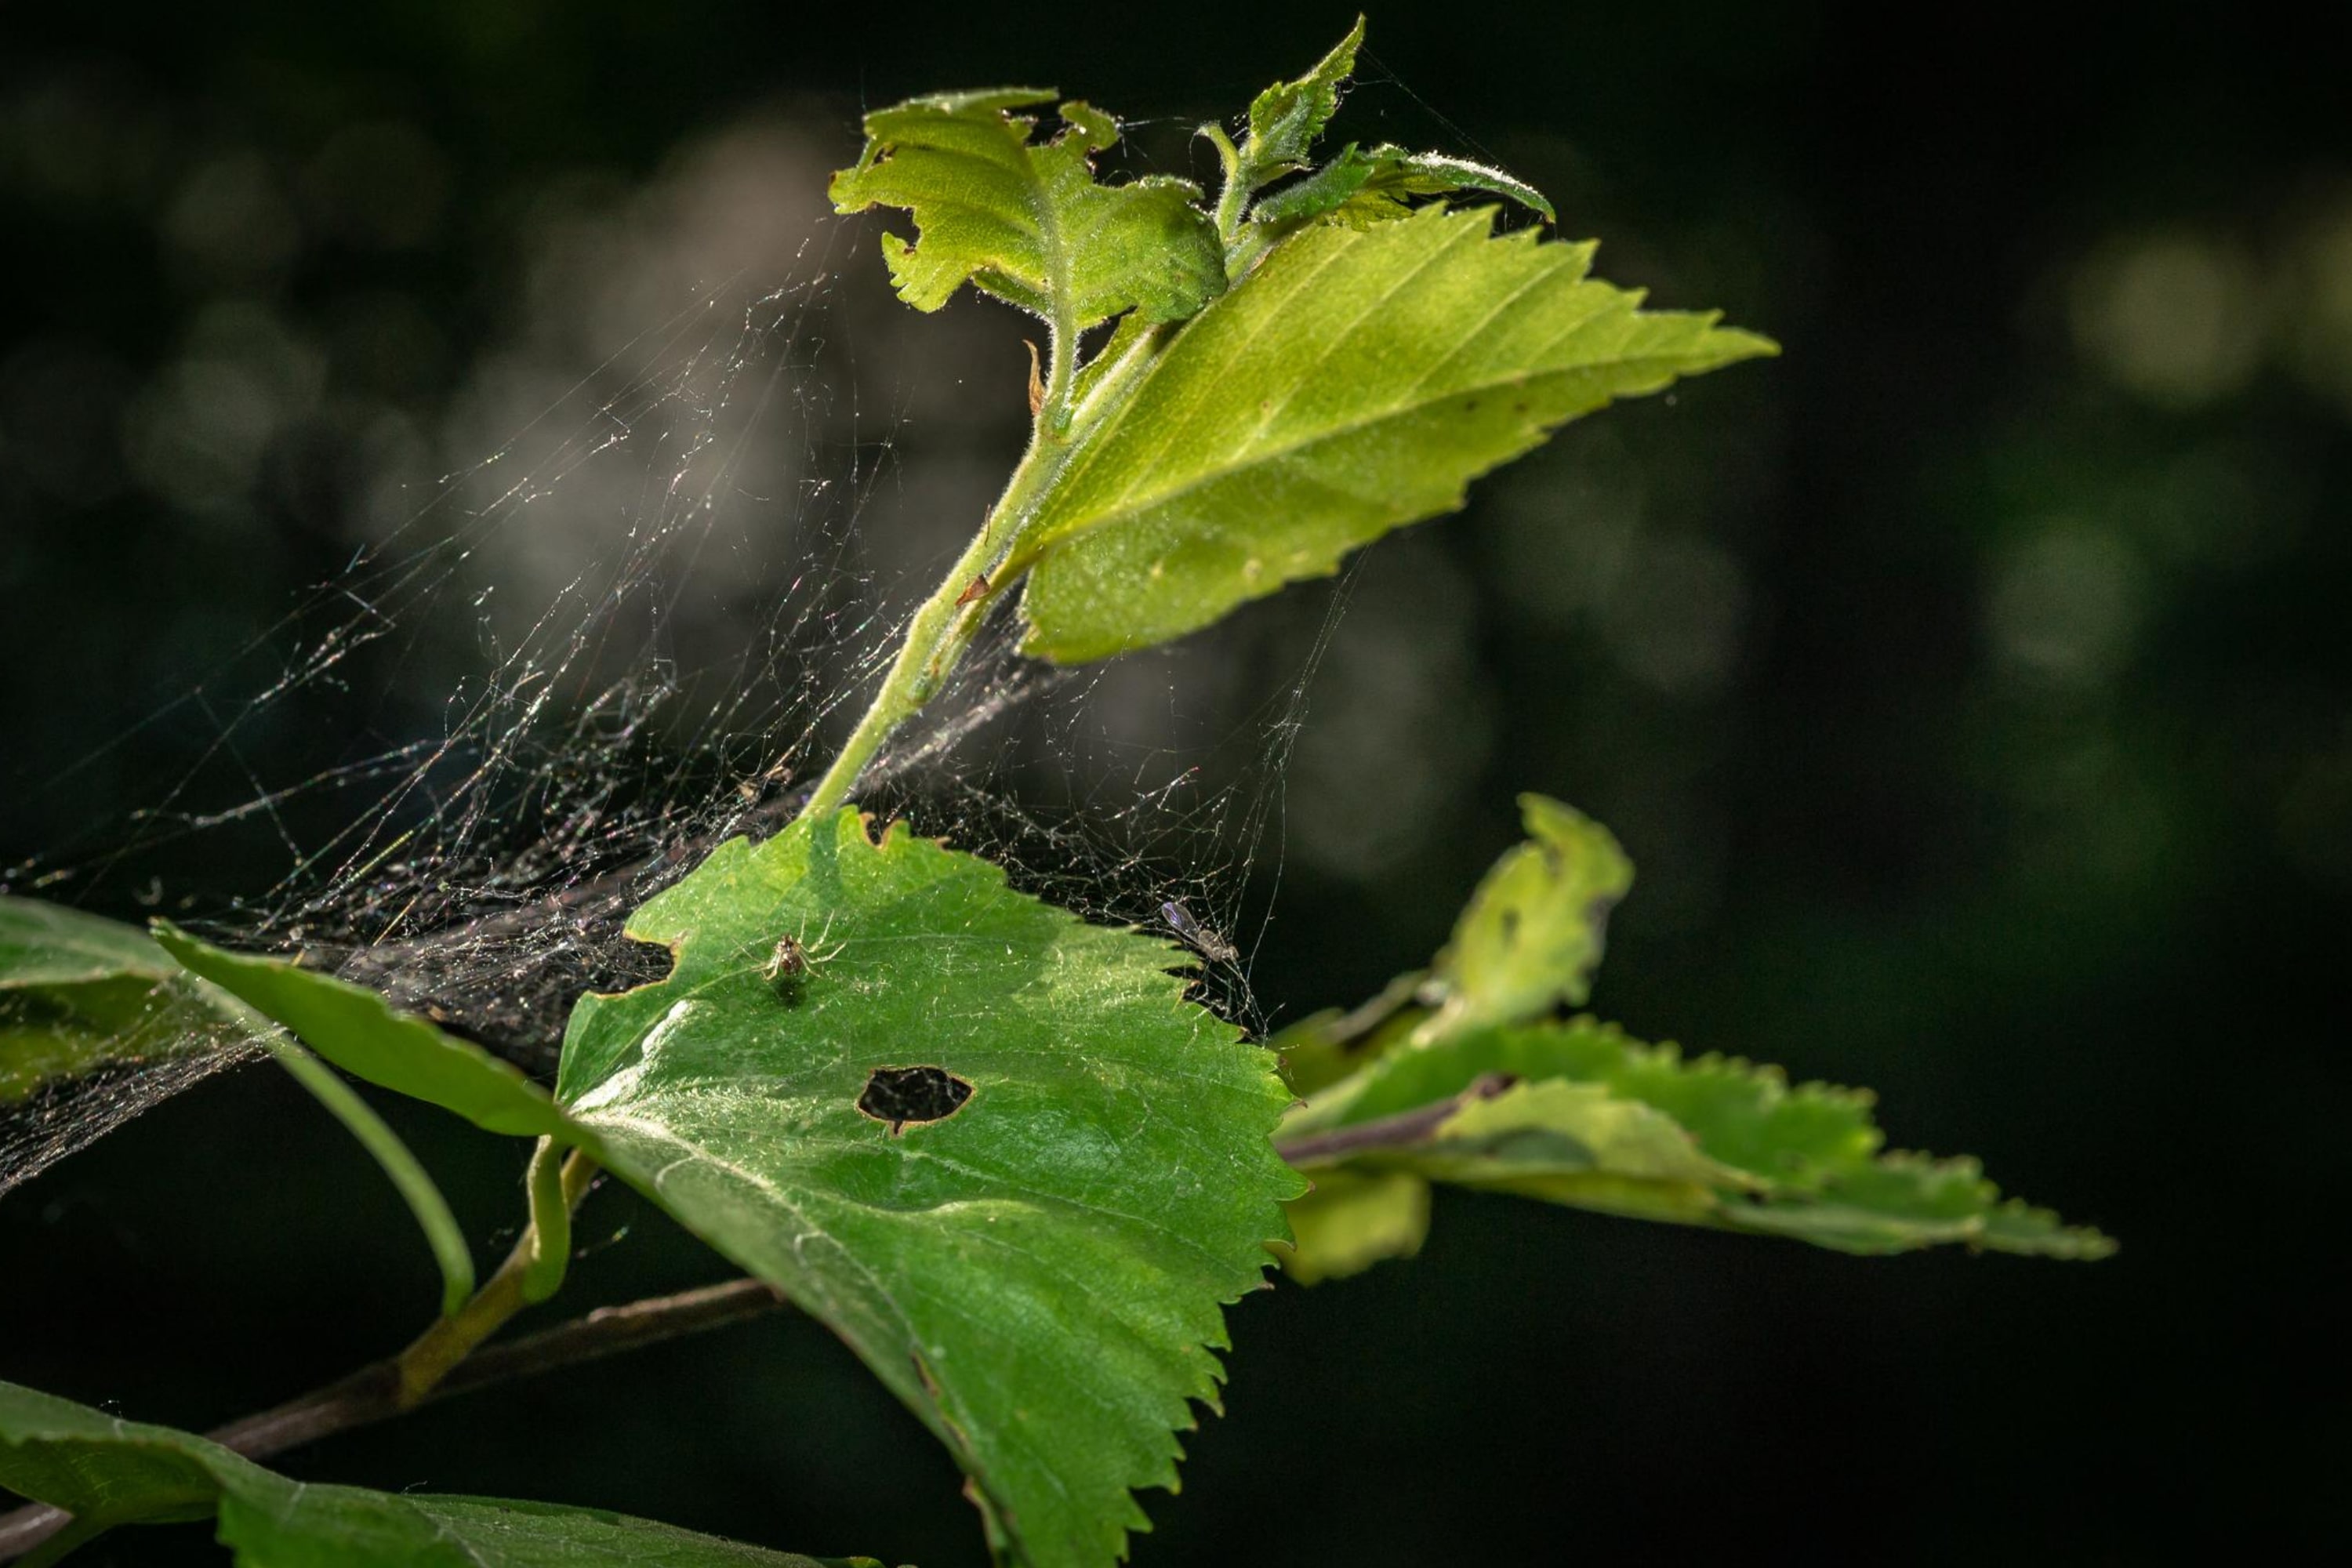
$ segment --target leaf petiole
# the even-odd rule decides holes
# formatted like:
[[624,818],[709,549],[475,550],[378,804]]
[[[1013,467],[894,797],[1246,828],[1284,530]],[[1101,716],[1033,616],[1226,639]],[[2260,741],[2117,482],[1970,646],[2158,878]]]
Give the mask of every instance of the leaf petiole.
[[522,1276],[521,1295],[527,1304],[546,1300],[560,1289],[567,1270],[571,1248],[571,1201],[562,1173],[563,1152],[551,1137],[540,1139],[526,1176],[530,1217],[526,1237],[533,1250]]
[[1218,236],[1231,254],[1250,191],[1243,170],[1239,152],[1223,126],[1212,121],[1201,126],[1195,134],[1211,142],[1217,152],[1223,169],[1223,184],[1215,216]]
[[[845,803],[864,771],[892,734],[923,708],[958,666],[992,606],[1035,562],[1028,529],[1084,437],[1122,402],[1166,342],[1166,328],[1145,330],[1092,377],[1082,397],[1076,397],[1076,338],[1056,325],[1052,331],[1049,373],[1033,424],[1032,442],[986,521],[909,621],[898,655],[865,713],[797,814],[796,820],[820,820]],[[974,594],[975,581],[987,586]]]
[[[454,1312],[436,1321],[398,1355],[398,1405],[404,1409],[420,1402],[478,1346],[536,1298],[527,1293],[541,1258],[540,1159],[535,1157],[533,1171],[533,1219],[492,1279]],[[568,1254],[569,1213],[585,1194],[598,1169],[595,1160],[574,1148],[562,1162],[551,1200],[563,1210],[566,1242],[562,1251]]]

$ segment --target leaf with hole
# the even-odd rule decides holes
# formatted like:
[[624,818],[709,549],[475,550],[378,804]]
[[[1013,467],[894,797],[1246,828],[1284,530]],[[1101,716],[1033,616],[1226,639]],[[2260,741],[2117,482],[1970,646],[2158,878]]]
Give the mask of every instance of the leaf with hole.
[[[792,826],[759,847],[735,839],[631,918],[630,935],[674,947],[677,967],[664,982],[580,1003],[565,1042],[558,1095],[608,1164],[719,1250],[830,1324],[956,1455],[1001,1551],[1040,1568],[1112,1563],[1144,1520],[1129,1491],[1172,1483],[1191,1400],[1214,1401],[1224,1304],[1259,1283],[1285,1200],[1302,1188],[1268,1140],[1287,1100],[1267,1053],[1185,998],[1184,952],[1166,940],[1097,926],[1008,888],[999,868],[895,828],[872,841],[856,814]],[[782,990],[761,972],[781,934],[825,931],[834,956]]]
[[868,1560],[821,1560],[768,1550],[600,1510],[478,1498],[398,1493],[296,1482],[204,1437],[169,1427],[129,1422],[60,1398],[0,1382],[0,1486],[73,1515],[66,1540],[80,1540],[118,1526],[216,1518],[218,1537],[243,1568],[879,1568]]
[[1423,1040],[1479,1025],[1527,1021],[1585,1001],[1604,951],[1608,916],[1632,886],[1633,868],[1612,833],[1569,806],[1538,794],[1519,796],[1528,840],[1505,852],[1475,889],[1421,989],[1420,999],[1438,1008],[1415,1032]]
[[1538,243],[1534,232],[1495,237],[1492,210],[1433,207],[1368,229],[1316,226],[1277,247],[1254,272],[1179,329],[1111,407],[1082,413],[1076,447],[1020,537],[1012,567],[1027,571],[1025,652],[1076,663],[1169,641],[1299,578],[1330,574],[1346,553],[1392,530],[1462,506],[1468,480],[1532,448],[1560,425],[1622,397],[1660,391],[1676,379],[1775,351],[1767,340],[1717,325],[1715,315],[1642,310],[1642,297],[1587,277],[1592,246]]

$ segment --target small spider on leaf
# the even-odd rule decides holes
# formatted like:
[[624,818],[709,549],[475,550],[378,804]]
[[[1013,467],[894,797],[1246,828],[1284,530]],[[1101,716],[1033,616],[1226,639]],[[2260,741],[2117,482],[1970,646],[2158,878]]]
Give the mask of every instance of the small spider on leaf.
[[818,966],[839,955],[846,942],[825,947],[833,926],[829,919],[824,931],[813,944],[805,939],[805,922],[800,932],[780,937],[768,962],[761,968],[761,975],[770,984],[784,991],[795,987]]

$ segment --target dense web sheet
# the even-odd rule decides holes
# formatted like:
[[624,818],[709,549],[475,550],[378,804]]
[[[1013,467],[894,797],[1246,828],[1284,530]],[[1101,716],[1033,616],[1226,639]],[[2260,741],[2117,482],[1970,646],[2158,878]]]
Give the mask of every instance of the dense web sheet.
[[[881,296],[868,226],[812,221],[787,279],[698,288],[541,405],[486,456],[408,492],[408,509],[227,665],[204,673],[151,720],[193,734],[189,767],[145,809],[43,862],[0,869],[0,885],[125,917],[156,907],[231,945],[286,951],[388,994],[547,1076],[574,997],[658,976],[667,957],[620,936],[625,916],[730,835],[769,833],[786,820],[869,693],[900,625],[979,519],[1017,452],[1023,412],[1018,325],[990,305],[919,320]],[[860,802],[1006,865],[1016,883],[1097,920],[1204,932],[1202,994],[1246,1026],[1262,1026],[1245,975],[1273,886],[1282,772],[1328,626],[1272,646],[1205,640],[1160,655],[1065,672],[1017,658],[1006,605],[950,688],[869,772]],[[0,1110],[0,1192],[250,1051],[217,1043],[127,1064]],[[217,842],[225,862],[275,869],[247,888],[165,887],[148,868]],[[960,426],[938,395],[950,379],[971,415]],[[1230,694],[1274,691],[1253,709]]]

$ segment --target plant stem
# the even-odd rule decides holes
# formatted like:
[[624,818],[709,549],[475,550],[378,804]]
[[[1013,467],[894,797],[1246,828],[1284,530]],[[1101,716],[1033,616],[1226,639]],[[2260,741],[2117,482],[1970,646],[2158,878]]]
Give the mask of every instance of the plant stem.
[[[215,1428],[207,1437],[250,1458],[261,1459],[330,1436],[394,1417],[423,1404],[760,1316],[783,1304],[783,1298],[761,1281],[746,1279],[595,1310],[571,1321],[480,1352],[459,1364],[415,1403],[404,1403],[401,1357],[387,1358],[287,1403]],[[0,1517],[0,1562],[30,1551],[68,1526],[69,1516],[47,1506],[33,1506]]]
[[[535,1279],[543,1279],[540,1229],[536,1215],[543,1194],[534,1190],[534,1218],[498,1271],[458,1310],[436,1321],[395,1359],[400,1373],[399,1397],[404,1406],[419,1403],[481,1343],[534,1299],[528,1293]],[[581,1151],[573,1149],[562,1165],[560,1200],[566,1218],[586,1191],[597,1170],[594,1161]]]
[[1197,134],[1211,141],[1220,158],[1223,178],[1214,219],[1220,238],[1229,249],[1234,242],[1249,193],[1241,166],[1239,153],[1223,126],[1213,121],[1202,125]]
[[892,733],[922,709],[957,666],[997,595],[1011,585],[1019,570],[1004,570],[1036,505],[1051,489],[1076,444],[1068,427],[1076,372],[1076,332],[1057,324],[1051,335],[1050,369],[1034,421],[1031,444],[981,530],[911,619],[898,655],[866,713],[805,800],[796,820],[819,820],[845,804],[865,769]]
[[520,1283],[522,1301],[531,1305],[549,1299],[560,1288],[567,1271],[571,1250],[571,1209],[575,1200],[562,1166],[568,1163],[552,1138],[541,1136],[535,1150],[527,1178],[530,1218],[528,1236],[532,1247]]
[[1437,1129],[1469,1105],[1496,1097],[1518,1081],[1507,1073],[1491,1072],[1481,1075],[1459,1092],[1442,1100],[1390,1116],[1276,1142],[1276,1152],[1294,1167],[1309,1167],[1374,1149],[1410,1148],[1425,1142]]
[[[986,596],[959,605],[976,580],[988,580],[988,595],[1002,585],[988,578],[987,568],[996,551],[991,533],[995,517],[1003,510],[1002,502],[986,528],[973,540],[909,623],[900,650],[866,713],[808,796],[795,820],[819,820],[844,804],[863,771],[887,739],[927,702],[958,661],[978,626]],[[1014,480],[1031,466],[1026,458]]]
[[[25,1559],[24,1568],[46,1568],[63,1560],[79,1548],[104,1532],[108,1527],[100,1524],[72,1521],[59,1514],[53,1534],[45,1532],[45,1537],[35,1537],[30,1543],[40,1547]],[[0,1519],[0,1531],[5,1531],[6,1521]],[[0,1544],[0,1554],[5,1554],[5,1544]],[[25,1512],[54,1512],[44,1510]]]

